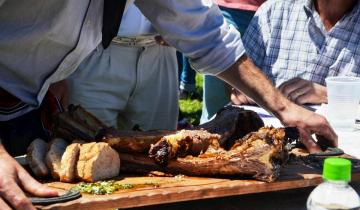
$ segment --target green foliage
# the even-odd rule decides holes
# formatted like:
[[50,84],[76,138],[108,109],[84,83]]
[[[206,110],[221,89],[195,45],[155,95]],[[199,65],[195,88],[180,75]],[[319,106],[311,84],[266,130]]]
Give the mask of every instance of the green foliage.
[[190,123],[194,125],[198,125],[200,121],[201,114],[202,108],[202,99],[203,77],[202,75],[197,73],[196,76],[196,93],[194,97],[193,98],[189,98],[185,100],[179,100],[180,111],[184,117],[188,119]]
[[200,97],[197,98],[202,101],[203,84],[203,75],[197,73],[195,78],[196,84],[196,95]]
[[198,125],[200,120],[201,113],[202,107],[202,102],[197,99],[188,99],[184,100],[179,100],[179,102],[180,110],[184,117],[188,119],[190,123],[194,125]]

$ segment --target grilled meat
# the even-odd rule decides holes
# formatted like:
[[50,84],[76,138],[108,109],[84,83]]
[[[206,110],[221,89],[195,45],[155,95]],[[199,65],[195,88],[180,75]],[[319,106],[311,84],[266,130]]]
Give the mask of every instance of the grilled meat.
[[233,106],[227,106],[220,110],[216,115],[214,119],[204,124],[198,126],[194,128],[196,130],[203,129],[211,133],[220,135],[220,145],[224,148],[230,148],[234,143],[234,141],[245,136],[247,134],[251,132],[256,131],[260,128],[264,126],[263,122],[256,112]]
[[211,144],[218,145],[219,140],[220,136],[216,134],[212,134],[204,130],[181,130],[175,134],[171,134],[163,137],[155,144],[151,145],[149,152],[149,156],[159,165],[166,166],[169,160],[173,159],[177,157],[184,157],[190,155],[197,156],[202,152],[206,151]]
[[157,142],[162,138],[167,135],[176,133],[173,131],[160,130],[154,131],[121,131],[111,128],[109,129],[103,130],[103,135],[100,141],[108,143],[112,147],[120,152],[127,152],[146,153],[149,151],[151,144],[155,144]]
[[270,182],[274,181],[279,175],[281,166],[287,159],[287,153],[284,148],[286,141],[286,133],[284,128],[277,129],[266,127],[261,129],[257,132],[253,132],[247,135],[235,143],[229,151],[215,145],[210,145],[204,153],[197,156],[188,156],[169,161],[166,167],[160,166],[152,161],[149,157],[124,153],[119,155],[122,161],[121,171],[136,172],[161,171],[171,173],[179,173],[187,175],[202,176],[208,176],[231,175],[250,177],[263,181]]

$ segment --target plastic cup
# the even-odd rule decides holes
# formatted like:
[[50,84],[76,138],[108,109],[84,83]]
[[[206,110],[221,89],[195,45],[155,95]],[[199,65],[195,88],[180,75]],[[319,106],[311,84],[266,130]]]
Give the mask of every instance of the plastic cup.
[[355,126],[355,122],[358,110],[358,106],[360,99],[360,78],[354,77],[327,77],[326,80],[327,89],[328,103],[327,118],[331,125],[335,130],[346,131],[350,131],[354,130]]

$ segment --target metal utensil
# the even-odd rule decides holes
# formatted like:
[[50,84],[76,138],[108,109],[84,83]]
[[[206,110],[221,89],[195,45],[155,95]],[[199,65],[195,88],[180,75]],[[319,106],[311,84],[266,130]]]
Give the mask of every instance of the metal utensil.
[[77,199],[81,197],[81,193],[79,191],[75,190],[69,190],[66,194],[56,197],[45,198],[37,197],[29,197],[29,198],[34,205],[48,205],[52,204],[65,202]]

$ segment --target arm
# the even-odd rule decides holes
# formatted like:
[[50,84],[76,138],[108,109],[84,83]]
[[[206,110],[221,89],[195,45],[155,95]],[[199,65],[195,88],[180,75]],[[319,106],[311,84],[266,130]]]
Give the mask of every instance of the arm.
[[23,191],[24,190],[36,196],[47,197],[58,196],[57,192],[41,184],[35,180],[8,154],[0,142],[0,209],[6,210],[8,209],[35,210],[34,206],[32,205],[30,200],[28,199]]
[[257,103],[268,110],[281,120],[285,126],[296,126],[299,128],[302,141],[311,153],[320,150],[311,137],[312,132],[327,137],[332,145],[337,145],[337,136],[324,118],[300,107],[292,103],[284,97],[272,85],[254,64],[245,56],[245,51],[241,41],[240,34],[232,27],[227,25],[218,7],[210,0],[165,0],[136,0],[135,3],[146,17],[151,21],[154,26],[169,44],[173,46],[190,58],[193,67],[200,72],[215,75],[222,79],[251,98]]
[[295,126],[299,129],[300,135],[300,139],[310,152],[316,152],[321,151],[317,144],[315,142],[311,135],[314,133],[324,137],[329,141],[330,145],[337,146],[337,136],[325,118],[294,104],[287,99],[277,90],[274,87],[261,72],[252,62],[252,61],[245,56],[244,56],[227,70],[217,76],[244,93],[255,101],[259,105],[265,108],[279,118],[282,123],[286,126]]
[[176,48],[188,57],[193,68],[199,72],[214,75],[228,68],[245,53],[239,32],[232,26],[228,25],[217,5],[211,0],[149,0],[136,0],[135,4],[148,19],[168,44]]
[[[288,99],[295,103],[300,105],[307,104],[318,104],[327,103],[327,90],[325,86],[297,77],[289,80],[281,84],[278,88],[281,93]],[[254,102],[253,100],[241,92],[233,88],[231,92],[231,102],[236,105],[253,104]]]

